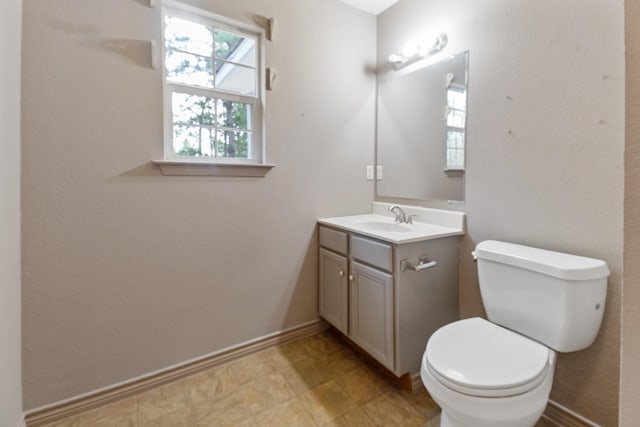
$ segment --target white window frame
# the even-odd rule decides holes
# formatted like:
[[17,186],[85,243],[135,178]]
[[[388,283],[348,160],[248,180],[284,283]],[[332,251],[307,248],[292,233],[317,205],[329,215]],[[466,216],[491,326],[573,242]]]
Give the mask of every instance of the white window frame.
[[[452,126],[446,125],[447,132],[446,155],[446,165],[445,172],[449,173],[464,172],[466,161],[466,109],[465,112],[465,125],[462,127]],[[449,132],[453,132],[461,135],[464,142],[462,149],[450,147]],[[463,165],[453,164],[449,164],[448,159],[448,155],[450,151],[459,151],[460,149],[463,153]],[[461,85],[451,84],[447,89],[447,96],[450,91],[462,93],[466,96],[466,87]],[[447,114],[445,120],[447,121],[450,114],[454,111],[463,111],[452,107],[447,104]]]
[[[172,0],[163,0],[162,5],[162,47],[161,45],[163,92],[163,138],[164,160],[153,161],[165,175],[214,175],[237,176],[264,176],[273,165],[266,164],[265,123],[266,72],[265,61],[265,31],[260,28]],[[165,63],[167,51],[164,36],[165,16],[176,17],[245,36],[256,41],[256,93],[255,97],[228,92],[217,88],[210,89],[170,82],[167,80]],[[173,127],[172,98],[173,92],[184,93],[243,103],[251,105],[251,145],[247,148],[251,158],[199,157],[179,156],[174,154],[173,139]]]

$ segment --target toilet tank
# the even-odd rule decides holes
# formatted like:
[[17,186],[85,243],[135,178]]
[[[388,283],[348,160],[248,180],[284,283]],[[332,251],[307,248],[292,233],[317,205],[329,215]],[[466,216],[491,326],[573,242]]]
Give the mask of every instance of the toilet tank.
[[605,262],[600,260],[497,241],[483,241],[477,245],[474,254],[477,259],[479,282],[482,298],[489,320],[540,342],[560,352],[578,351],[591,345],[595,339],[602,321],[605,303],[609,270]]

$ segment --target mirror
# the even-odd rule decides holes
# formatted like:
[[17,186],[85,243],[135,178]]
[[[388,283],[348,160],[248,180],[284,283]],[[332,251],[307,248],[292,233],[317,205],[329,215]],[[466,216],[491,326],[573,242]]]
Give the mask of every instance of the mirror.
[[468,66],[468,52],[463,52],[409,73],[395,72],[378,83],[377,140],[377,165],[382,167],[382,179],[377,180],[377,196],[426,200],[464,201],[464,174],[466,133]]

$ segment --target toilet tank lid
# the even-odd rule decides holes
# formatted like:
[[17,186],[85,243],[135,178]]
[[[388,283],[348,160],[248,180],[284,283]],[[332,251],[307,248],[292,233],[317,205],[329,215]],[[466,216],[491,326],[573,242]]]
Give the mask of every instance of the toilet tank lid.
[[601,260],[563,253],[492,240],[482,241],[477,245],[474,254],[479,259],[488,260],[538,272],[544,274],[566,280],[586,280],[606,278],[610,273],[606,263]]

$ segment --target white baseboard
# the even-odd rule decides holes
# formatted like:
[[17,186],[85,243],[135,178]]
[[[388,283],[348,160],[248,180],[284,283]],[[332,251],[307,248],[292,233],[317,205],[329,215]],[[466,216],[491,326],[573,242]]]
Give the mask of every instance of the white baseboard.
[[28,411],[19,426],[38,427],[64,419],[114,402],[143,392],[156,387],[173,382],[254,353],[272,346],[299,339],[322,331],[327,329],[327,325],[321,318],[308,323],[282,331],[271,334],[194,359],[116,384],[68,399]]
[[556,402],[550,399],[543,415],[543,418],[560,427],[602,427],[571,410]]

